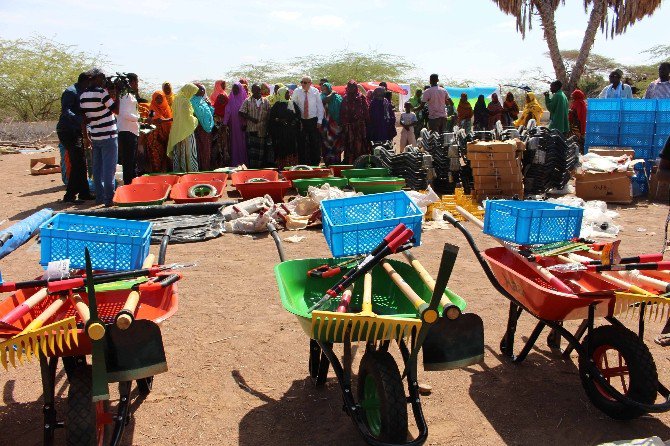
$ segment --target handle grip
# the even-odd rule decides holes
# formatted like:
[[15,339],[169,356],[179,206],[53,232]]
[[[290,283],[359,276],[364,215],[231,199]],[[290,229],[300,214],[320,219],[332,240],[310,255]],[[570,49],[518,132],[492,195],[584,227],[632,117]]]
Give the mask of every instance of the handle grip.
[[122,310],[117,314],[115,323],[118,328],[122,330],[126,330],[130,326],[134,320],[134,314],[140,298],[140,294],[136,291],[131,291],[128,296],[125,304]]
[[395,239],[388,243],[387,247],[393,254],[397,251],[399,247],[403,245],[411,239],[414,234],[412,230],[407,228],[398,236]]

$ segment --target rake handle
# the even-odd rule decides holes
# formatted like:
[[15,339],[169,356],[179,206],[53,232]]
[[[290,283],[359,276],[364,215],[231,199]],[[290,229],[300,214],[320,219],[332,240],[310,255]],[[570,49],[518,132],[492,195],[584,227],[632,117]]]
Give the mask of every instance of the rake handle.
[[49,305],[45,310],[26,326],[24,330],[18,334],[23,334],[39,328],[48,320],[54,316],[61,308],[65,302],[68,298],[68,296],[61,296]]
[[382,261],[382,267],[387,273],[391,279],[417,310],[419,314],[421,314],[428,309],[428,305],[406,282],[402,277],[387,261]]
[[6,314],[1,320],[0,318],[0,323],[12,324],[18,320],[26,314],[37,304],[42,301],[47,297],[48,293],[47,288],[42,288],[34,294],[29,298]]
[[[426,285],[431,290],[429,291],[434,292],[436,283],[432,276],[414,256],[410,251],[404,251],[403,253],[412,266],[417,272],[419,276]],[[442,297],[440,301],[440,305],[444,308],[452,304],[451,300],[447,294],[446,290]]]
[[73,294],[72,297],[75,309],[79,315],[83,324],[86,324],[90,318],[90,311],[87,304],[83,300],[79,294]]
[[372,274],[369,272],[367,272],[364,277],[363,291],[362,312],[365,313],[372,313]]
[[122,330],[126,330],[130,326],[134,320],[134,314],[140,298],[140,294],[136,291],[131,291],[128,296],[123,308],[117,315],[115,323],[118,328]]

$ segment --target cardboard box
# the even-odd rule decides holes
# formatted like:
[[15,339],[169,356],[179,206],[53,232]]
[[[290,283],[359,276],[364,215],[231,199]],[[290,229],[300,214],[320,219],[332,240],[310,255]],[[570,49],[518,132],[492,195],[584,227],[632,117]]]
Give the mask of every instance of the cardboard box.
[[507,176],[503,177],[499,176],[474,176],[474,185],[475,189],[481,189],[491,185],[497,188],[503,188],[498,185],[505,184],[513,184],[520,187],[523,183],[523,179],[520,174],[517,176]]
[[605,148],[591,147],[587,153],[593,153],[602,156],[606,156],[619,157],[623,155],[629,155],[633,160],[635,157],[635,151],[630,148],[619,148],[611,147]]
[[670,202],[670,185],[663,183],[659,183],[656,172],[652,172],[649,181],[649,192],[648,197],[649,201],[657,202],[667,204]]
[[632,203],[632,190],[631,177],[633,172],[628,172],[596,173],[583,173],[575,175],[575,182],[576,196],[585,200],[601,200],[606,202],[621,203]]
[[482,160],[509,161],[516,160],[516,152],[468,152],[467,157],[471,160]]
[[499,168],[506,169],[508,168],[521,170],[521,164],[520,160],[516,159],[510,160],[502,160],[480,159],[475,160],[471,159],[470,164],[471,168],[475,169],[484,168]]
[[61,171],[60,165],[57,164],[55,157],[49,157],[45,158],[32,158],[30,161],[30,171],[31,175],[44,175],[56,173],[60,173]]
[[475,176],[487,176],[491,175],[500,176],[521,176],[521,170],[519,166],[513,166],[497,167],[495,164],[490,166],[482,167],[477,166],[472,168],[473,174]]
[[467,152],[468,154],[476,152],[489,153],[510,153],[514,154],[517,150],[517,145],[515,141],[507,141],[503,142],[499,141],[492,141],[486,142],[480,141],[476,141],[467,144]]

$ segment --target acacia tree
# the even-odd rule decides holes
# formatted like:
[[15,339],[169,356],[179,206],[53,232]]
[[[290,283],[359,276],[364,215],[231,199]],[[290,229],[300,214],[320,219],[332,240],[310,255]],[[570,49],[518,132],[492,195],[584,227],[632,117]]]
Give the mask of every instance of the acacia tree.
[[566,0],[492,0],[503,12],[516,18],[517,31],[525,38],[526,32],[532,28],[534,16],[539,16],[545,39],[547,43],[551,60],[557,79],[563,83],[565,91],[570,92],[576,87],[582,75],[599,28],[607,36],[612,38],[625,32],[629,26],[645,17],[653,14],[661,6],[661,0],[583,0],[585,12],[590,15],[578,57],[569,73],[559,47],[555,19],[555,13],[557,9]]
[[0,109],[14,115],[19,119],[25,121],[52,119],[58,116],[60,109],[59,100],[64,89],[75,82],[80,72],[90,69],[100,62],[100,58],[80,51],[73,47],[55,42],[45,37],[37,36],[28,39],[8,40],[0,39]]

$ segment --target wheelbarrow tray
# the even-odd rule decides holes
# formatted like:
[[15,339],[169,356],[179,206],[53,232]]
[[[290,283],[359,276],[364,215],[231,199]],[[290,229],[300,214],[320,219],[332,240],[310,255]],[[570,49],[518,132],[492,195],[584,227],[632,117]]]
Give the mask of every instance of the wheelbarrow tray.
[[291,185],[290,181],[284,180],[280,180],[278,181],[258,182],[254,182],[238,184],[235,187],[241,195],[244,200],[270,195],[274,202],[283,202],[283,197],[287,189],[289,189]]
[[[303,330],[310,338],[314,338],[312,331],[312,319],[307,310],[323,296],[327,290],[342,277],[316,278],[306,276],[308,270],[326,264],[333,265],[344,260],[331,258],[313,258],[286,261],[276,265],[274,269],[282,303],[285,309],[296,316]],[[391,316],[412,319],[419,319],[416,310],[401,291],[381,268],[375,267],[372,271],[372,298],[373,312],[380,316]],[[432,293],[411,266],[400,261],[388,260],[423,300],[430,301]],[[363,279],[355,282],[349,314],[361,312],[363,287]],[[328,333],[329,338],[319,340],[330,342],[342,342],[345,327]],[[360,329],[351,334],[351,341],[367,340],[367,325],[363,325]],[[340,298],[333,298],[319,309],[326,311],[335,311]]]
[[[612,292],[619,288],[592,274],[582,274],[575,280],[587,289],[604,292],[600,294],[596,293],[586,296],[559,292],[548,283],[533,269],[503,246],[488,249],[482,253],[498,281],[502,286],[534,315],[541,319],[553,321],[574,320],[583,320],[588,318],[588,306],[595,303],[595,317],[604,317],[613,315],[615,299]],[[551,266],[551,263],[543,263],[543,266]]]
[[232,173],[230,177],[231,179],[232,186],[236,187],[239,185],[247,183],[248,180],[255,178],[263,178],[269,181],[273,182],[279,181],[279,173],[275,170],[266,169],[262,169],[254,170],[251,169],[247,170],[243,170]]
[[[174,202],[179,204],[184,203],[192,203],[215,202],[219,200],[225,188],[225,183],[218,180],[204,180],[202,181],[181,181],[174,185],[173,185],[170,193],[170,197]],[[188,192],[190,188],[199,184],[207,184],[213,186],[216,190],[216,194],[211,197],[189,197]]]
[[208,183],[211,181],[221,181],[225,185],[229,176],[227,173],[213,172],[204,172],[200,173],[195,173],[185,174],[179,178],[179,183],[191,182],[204,183]]
[[317,187],[318,188],[327,183],[332,187],[342,188],[348,185],[348,181],[346,178],[332,177],[324,177],[320,178],[305,178],[292,180],[292,184],[299,194],[306,197],[308,190],[309,186]]
[[[149,320],[159,324],[170,317],[178,310],[178,296],[176,283],[162,289],[151,291],[143,291],[135,315],[135,320]],[[55,354],[48,350],[48,356],[74,356],[87,355],[91,353],[91,344],[88,336],[84,334],[81,319],[72,304],[72,300],[68,299],[64,304],[61,310],[51,319],[45,322],[46,325],[68,317],[75,316],[78,329],[78,345],[71,341],[69,348],[64,342],[61,350],[56,346]],[[112,291],[96,291],[99,318],[106,324],[113,324],[116,315],[122,309],[131,290],[116,290]],[[40,289],[38,288],[31,288],[17,291],[0,302],[0,314],[5,314],[22,303]],[[22,330],[50,304],[60,296],[54,295],[48,295],[43,301],[36,305],[25,315],[12,325]],[[11,338],[18,333],[0,330],[0,340]],[[88,298],[86,292],[79,292],[82,298],[88,305]]]
[[132,180],[131,184],[135,185],[140,184],[159,184],[163,183],[173,185],[179,181],[180,176],[175,174],[155,174],[153,175],[148,175],[137,177]]
[[314,168],[311,170],[285,170],[281,171],[281,175],[287,180],[292,181],[296,179],[322,178],[330,176],[332,172],[329,168]]
[[148,184],[133,184],[121,186],[115,191],[113,202],[118,206],[133,206],[160,205],[164,203],[168,198],[171,189],[171,185],[164,183],[150,183]]

